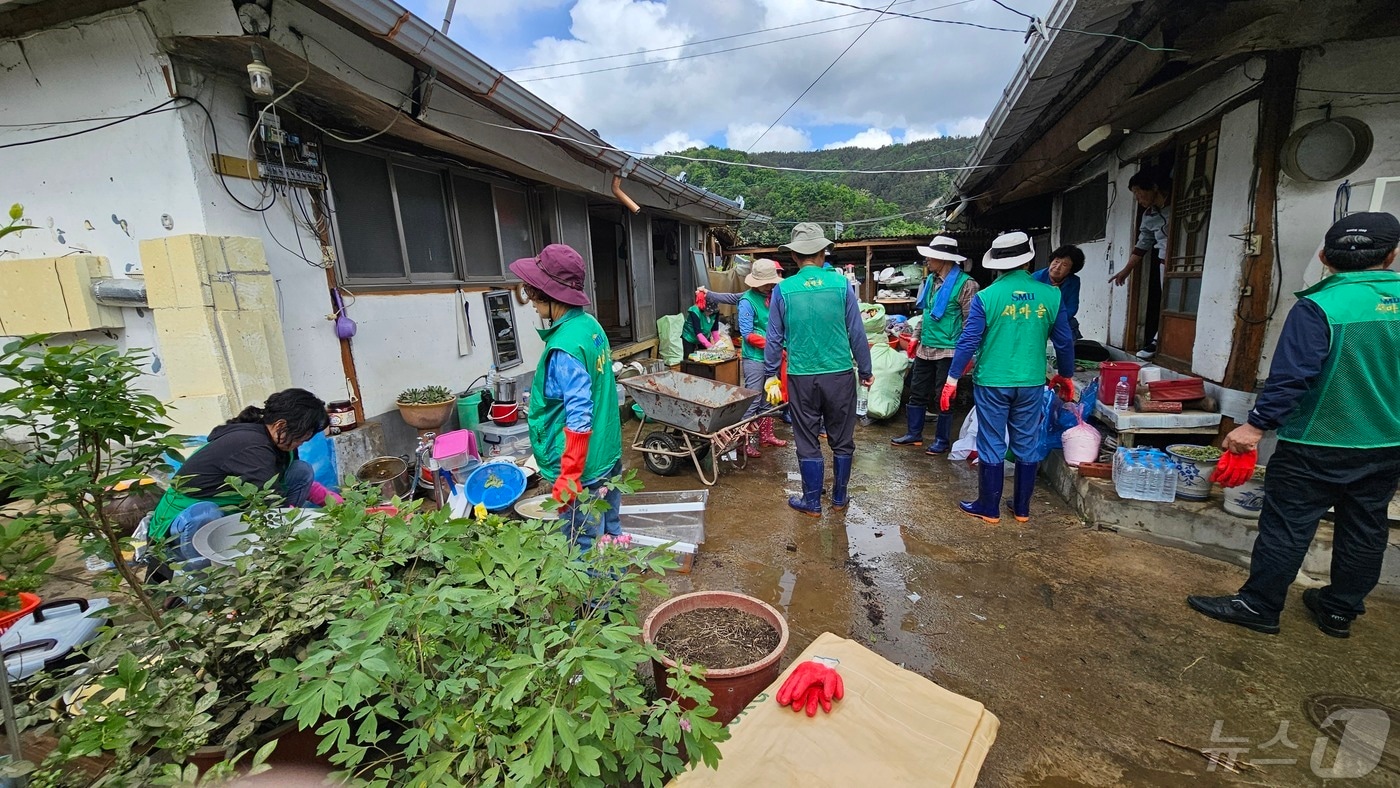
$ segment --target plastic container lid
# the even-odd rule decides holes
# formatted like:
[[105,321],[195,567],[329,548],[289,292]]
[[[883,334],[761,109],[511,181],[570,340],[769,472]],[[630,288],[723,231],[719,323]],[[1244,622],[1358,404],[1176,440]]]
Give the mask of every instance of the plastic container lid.
[[510,507],[524,492],[527,482],[527,474],[512,461],[503,460],[488,462],[478,466],[468,474],[464,483],[466,497],[471,507],[481,502],[489,511],[497,511]]
[[475,436],[471,430],[463,429],[438,435],[434,441],[432,455],[433,459],[440,461],[444,459],[457,457],[461,455],[476,455]]

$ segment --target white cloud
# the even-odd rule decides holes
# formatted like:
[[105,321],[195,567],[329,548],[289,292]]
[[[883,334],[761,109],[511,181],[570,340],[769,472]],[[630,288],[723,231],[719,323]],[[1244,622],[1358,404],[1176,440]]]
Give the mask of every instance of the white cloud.
[[[536,40],[522,56],[497,65],[522,67],[510,75],[562,111],[621,147],[639,149],[678,132],[691,140],[728,138],[729,145],[742,148],[767,124],[780,115],[876,15],[806,0],[519,0],[533,9],[569,3],[569,29]],[[757,145],[762,150],[811,149],[812,129],[839,124],[886,131],[892,141],[909,141],[953,134],[978,134],[1025,49],[1019,35],[886,17],[877,22]],[[970,3],[938,11],[938,17],[1020,28],[1023,22],[992,3]],[[470,49],[494,50],[499,41],[488,30],[463,24],[452,33]],[[937,51],[940,62],[957,64],[956,69],[919,64],[892,68],[891,54]],[[468,0],[458,4],[482,15],[500,14],[508,0]],[[1018,9],[1044,15],[1052,0],[1019,0]],[[873,144],[876,138],[863,131],[847,144]],[[749,47],[708,56],[696,56],[734,47]],[[530,69],[584,59],[589,62]]]
[[683,131],[672,131],[656,141],[641,148],[643,152],[654,155],[663,153],[676,152],[694,148],[703,148],[708,145],[705,141],[695,138]]
[[967,116],[945,125],[946,132],[945,136],[975,136],[980,135],[986,123],[987,117]]
[[733,149],[747,150],[757,142],[757,151],[790,151],[807,150],[811,148],[812,142],[809,133],[792,126],[780,124],[775,126],[765,134],[768,124],[762,123],[730,123],[726,130],[726,146]]
[[[509,25],[511,18],[522,13],[558,7],[567,4],[570,0],[469,0],[455,4],[452,24],[478,25],[496,29]],[[441,24],[449,0],[428,0],[425,7],[426,19],[436,26]]]
[[855,135],[851,139],[832,143],[825,145],[824,149],[833,149],[850,147],[861,148],[877,148],[894,144],[895,140],[893,136],[885,130],[872,127]]

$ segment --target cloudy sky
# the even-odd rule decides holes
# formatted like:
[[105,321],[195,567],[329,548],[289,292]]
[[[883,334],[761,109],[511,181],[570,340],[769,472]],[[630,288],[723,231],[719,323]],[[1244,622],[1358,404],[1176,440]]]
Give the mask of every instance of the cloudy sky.
[[[884,15],[849,7],[884,6],[889,0],[843,0],[846,5],[810,0],[459,0],[450,30],[453,38],[616,146],[657,153],[707,144],[754,150],[806,150],[853,145],[871,147],[947,135],[976,135],[1025,51],[1022,34]],[[989,0],[895,0],[890,11],[1024,31],[1027,20]],[[434,25],[441,21],[448,0],[398,0]],[[860,39],[773,129],[756,139],[858,35]],[[1005,0],[1007,6],[1042,17],[1052,0]]]

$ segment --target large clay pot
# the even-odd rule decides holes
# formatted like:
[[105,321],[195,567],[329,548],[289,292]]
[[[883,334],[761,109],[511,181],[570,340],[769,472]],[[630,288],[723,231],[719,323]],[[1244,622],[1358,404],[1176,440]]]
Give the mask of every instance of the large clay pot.
[[[701,591],[678,596],[663,602],[649,614],[644,623],[643,636],[645,642],[655,646],[654,638],[662,626],[676,616],[693,610],[711,608],[732,608],[758,617],[773,626],[779,633],[779,643],[770,653],[758,661],[736,668],[708,670],[701,683],[712,692],[711,704],[718,710],[712,719],[726,726],[765,688],[775,681],[780,673],[780,660],[788,644],[789,634],[785,618],[773,607],[754,597],[727,591]],[[660,661],[653,660],[653,670],[658,691],[674,699],[667,686],[669,674],[677,667],[677,662],[664,655]],[[683,703],[684,707],[691,708],[695,704]]]
[[1202,501],[1209,500],[1212,484],[1210,479],[1218,460],[1206,460],[1194,459],[1178,452],[1182,450],[1199,449],[1203,447],[1190,444],[1175,444],[1167,447],[1166,451],[1171,457],[1176,466],[1178,476],[1176,494],[1179,499]]
[[1256,519],[1260,517],[1264,501],[1264,468],[1259,468],[1256,472],[1254,477],[1238,486],[1224,489],[1222,505],[1225,511],[1235,516],[1250,519]]
[[436,430],[443,425],[455,407],[456,403],[455,397],[439,403],[419,404],[396,403],[402,418],[409,426],[419,430]]

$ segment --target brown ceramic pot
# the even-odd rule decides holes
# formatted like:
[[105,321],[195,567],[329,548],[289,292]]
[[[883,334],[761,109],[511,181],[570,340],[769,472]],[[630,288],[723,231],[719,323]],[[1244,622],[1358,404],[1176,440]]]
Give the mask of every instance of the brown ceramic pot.
[[419,430],[436,430],[442,426],[455,408],[456,400],[450,399],[440,403],[417,404],[396,403],[402,418],[409,426]]

